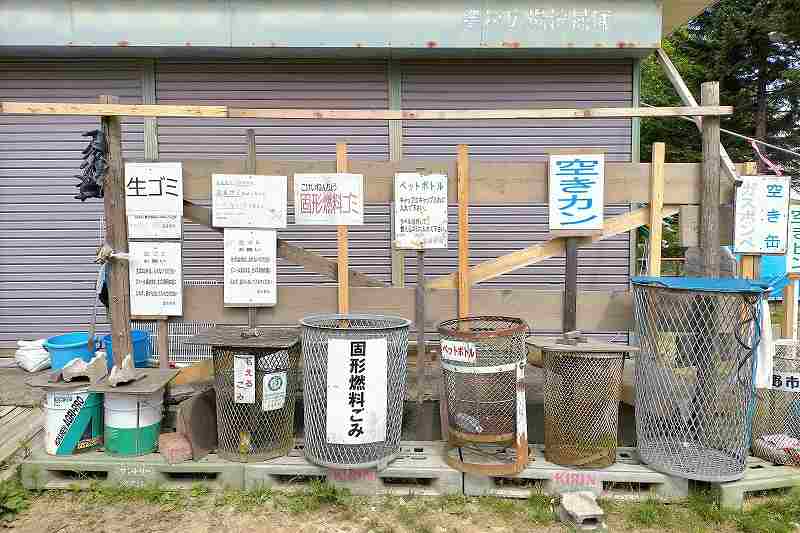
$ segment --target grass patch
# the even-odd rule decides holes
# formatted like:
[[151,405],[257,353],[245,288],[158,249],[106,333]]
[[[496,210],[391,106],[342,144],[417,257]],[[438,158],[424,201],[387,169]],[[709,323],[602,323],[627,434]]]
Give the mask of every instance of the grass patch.
[[18,513],[25,511],[30,506],[29,495],[28,491],[24,488],[18,480],[13,479],[0,482],[0,524],[12,521]]
[[739,530],[745,533],[787,533],[799,530],[800,528],[800,488],[795,488],[783,495],[771,497],[765,501],[754,504],[748,509],[737,513],[734,520]]
[[718,525],[726,523],[730,521],[734,518],[736,513],[730,510],[722,508],[719,503],[718,494],[710,490],[703,490],[691,494],[688,500],[687,505],[688,510],[709,525]]
[[107,505],[123,504],[134,502],[143,503],[165,507],[182,508],[188,504],[186,494],[181,491],[166,491],[156,484],[139,487],[126,487],[97,483],[92,483],[87,490],[73,489],[79,496],[83,500],[91,503]]
[[274,495],[279,505],[283,506],[291,512],[295,514],[299,514],[305,512],[314,512],[326,506],[343,507],[349,507],[354,499],[349,490],[345,488],[339,488],[329,483],[318,480],[313,480],[307,487],[298,491],[286,493],[278,495]]
[[536,524],[545,525],[552,523],[555,519],[555,512],[556,498],[539,492],[536,492],[531,494],[527,501],[525,510],[527,519]]
[[626,506],[624,510],[624,515],[626,520],[631,526],[638,527],[665,529],[671,528],[673,521],[673,512],[665,503],[651,499],[641,502],[631,503]]

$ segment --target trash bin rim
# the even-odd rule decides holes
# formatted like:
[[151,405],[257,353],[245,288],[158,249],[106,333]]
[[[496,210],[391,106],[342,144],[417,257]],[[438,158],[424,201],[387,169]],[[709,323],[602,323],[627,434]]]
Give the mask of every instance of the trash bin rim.
[[[478,341],[486,339],[501,337],[509,337],[518,334],[526,334],[529,330],[528,324],[522,318],[503,316],[472,316],[468,317],[449,319],[442,322],[438,325],[437,330],[439,334],[445,337],[469,341]],[[464,323],[476,322],[478,321],[505,321],[515,325],[506,328],[496,329],[490,331],[484,330],[477,331],[467,330],[461,330],[456,327],[451,327]]]
[[769,283],[739,278],[691,278],[668,276],[664,277],[638,276],[630,279],[633,285],[675,290],[697,292],[762,294],[770,290]]
[[563,344],[559,343],[557,338],[553,338],[532,337],[525,340],[526,344],[543,351],[565,353],[573,357],[611,358],[610,359],[623,357],[630,352],[639,352],[641,348],[634,346],[592,341],[575,345]]
[[[358,314],[319,314],[304,317],[299,321],[302,326],[316,329],[336,331],[377,331],[399,329],[405,328],[411,326],[411,321],[402,317],[390,315]],[[391,322],[391,324],[382,326],[358,327],[350,326],[346,327],[322,325],[314,322],[330,321],[333,320],[383,320]]]

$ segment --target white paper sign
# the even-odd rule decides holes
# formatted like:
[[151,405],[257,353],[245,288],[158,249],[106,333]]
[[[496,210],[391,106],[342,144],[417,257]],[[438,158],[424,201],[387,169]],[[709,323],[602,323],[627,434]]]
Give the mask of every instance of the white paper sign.
[[440,344],[441,356],[442,360],[453,361],[467,363],[474,363],[476,360],[477,352],[475,343],[443,339]]
[[285,228],[287,224],[286,204],[287,192],[287,176],[271,176],[228,174],[212,174],[212,185],[213,227],[265,228]]
[[274,306],[277,302],[276,250],[276,232],[272,230],[250,230],[225,228],[224,233],[224,305],[229,306]]
[[234,402],[238,403],[255,404],[255,359],[254,355],[248,354],[234,354]]
[[262,411],[270,411],[283,408],[285,402],[287,386],[287,373],[284,371],[265,374],[263,378],[262,397]]
[[786,257],[786,269],[787,273],[800,273],[800,205],[790,205],[788,221],[789,226],[788,233],[788,245]]
[[602,230],[604,213],[604,154],[590,154],[560,155],[550,154],[549,159],[549,229],[554,230]]
[[363,183],[363,175],[357,174],[337,173],[339,174],[294,174],[294,199],[295,223],[305,225],[363,225],[364,206]]
[[800,392],[800,373],[796,372],[783,372],[773,371],[772,389],[785,392]]
[[183,203],[182,163],[125,163],[125,185],[126,213],[128,221],[128,238],[133,239],[142,238],[175,239],[181,238]]
[[327,393],[327,409],[326,422],[327,442],[333,444],[360,444],[386,441],[387,391],[387,338],[357,340],[333,338],[328,340]]
[[422,175],[418,173],[397,173],[395,177],[394,199],[395,203],[395,247],[402,249],[446,249],[448,244],[448,180],[446,175],[438,174]]
[[736,188],[735,221],[734,233],[735,252],[745,254],[785,254],[787,249],[789,200],[790,196],[789,178],[785,176],[740,176],[742,184]]
[[137,316],[180,316],[182,312],[182,281],[181,242],[141,242],[131,241],[129,245],[130,262],[129,267],[130,297],[131,314]]

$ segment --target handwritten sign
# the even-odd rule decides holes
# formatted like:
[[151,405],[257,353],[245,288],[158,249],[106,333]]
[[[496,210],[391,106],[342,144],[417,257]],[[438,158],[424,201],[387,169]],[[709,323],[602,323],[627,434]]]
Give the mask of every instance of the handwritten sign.
[[339,174],[294,174],[294,193],[295,223],[303,225],[362,225],[364,212],[363,176],[358,174],[337,173]]
[[182,312],[182,281],[181,242],[139,242],[133,241],[128,244],[130,258],[129,273],[131,308],[131,314],[137,316],[180,316]]
[[217,227],[261,228],[285,228],[287,224],[286,204],[287,190],[287,176],[242,175],[238,174],[212,174],[212,191],[213,225]]
[[422,175],[418,173],[397,173],[395,177],[394,197],[395,201],[395,247],[402,249],[446,249],[448,244],[448,187],[447,176],[440,174]]
[[183,203],[182,163],[125,163],[125,184],[126,212],[128,223],[128,238],[133,239],[142,238],[177,239],[181,238]]
[[277,302],[276,254],[276,232],[272,230],[250,230],[225,228],[224,233],[224,305],[229,306],[274,306]]
[[233,362],[234,364],[234,403],[255,404],[255,356],[251,354],[235,353]]
[[741,184],[736,190],[734,240],[736,253],[749,254],[786,254],[788,235],[788,216],[790,191],[789,178],[785,176],[740,176]]
[[788,236],[789,242],[786,257],[786,269],[787,273],[800,273],[800,205],[791,205],[789,209],[789,225]]
[[442,339],[440,344],[441,356],[443,360],[467,363],[475,363],[477,356],[477,351],[475,343]]
[[552,153],[549,157],[549,229],[554,230],[575,230],[598,231],[603,229],[604,199],[604,154],[557,155]]
[[333,338],[328,340],[327,393],[326,428],[327,442],[333,444],[360,444],[386,441],[387,389],[387,338],[379,338],[357,340]]

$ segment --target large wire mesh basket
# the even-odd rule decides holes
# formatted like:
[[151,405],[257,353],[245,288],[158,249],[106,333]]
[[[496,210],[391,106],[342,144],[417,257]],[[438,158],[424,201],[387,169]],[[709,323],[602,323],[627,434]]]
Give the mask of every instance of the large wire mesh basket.
[[304,383],[305,456],[311,461],[324,466],[345,469],[384,467],[400,453],[403,403],[406,391],[406,359],[410,321],[400,317],[354,314],[308,316],[302,320],[303,332],[302,340]]
[[673,278],[642,278],[633,278],[636,329],[642,348],[635,374],[638,453],[643,461],[656,470],[689,479],[712,482],[724,482],[742,478],[749,447],[750,423],[755,402],[753,384],[756,347],[760,341],[759,306],[765,287],[743,279]]

